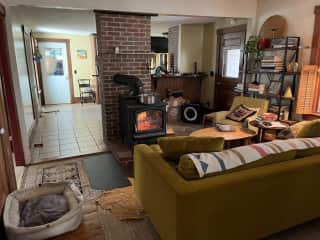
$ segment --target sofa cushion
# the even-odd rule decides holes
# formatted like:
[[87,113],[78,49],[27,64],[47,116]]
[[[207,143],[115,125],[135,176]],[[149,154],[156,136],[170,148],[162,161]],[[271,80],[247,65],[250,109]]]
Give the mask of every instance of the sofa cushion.
[[241,104],[229,113],[226,118],[237,122],[243,122],[246,118],[255,114],[256,112],[257,111],[253,110],[246,106],[242,104]]
[[303,121],[299,122],[290,126],[289,128],[283,130],[279,133],[277,137],[283,139],[285,139],[296,138],[301,130],[309,125],[310,125],[311,121]]
[[159,145],[157,144],[153,144],[148,146],[155,152],[161,155],[163,154],[163,153]]
[[309,122],[304,125],[303,125],[302,129],[298,132],[296,137],[299,138],[304,138],[319,137],[320,135],[320,120],[314,120]]
[[292,151],[302,150],[306,150],[311,148],[320,147],[320,137],[318,138],[297,138],[286,140],[277,140],[270,142],[243,146],[231,149],[225,150],[221,152],[201,153],[193,153],[187,154],[193,162],[200,177],[203,177],[212,173],[219,173],[258,161],[265,157],[276,154]]
[[176,137],[165,137],[159,138],[158,142],[166,160],[171,161],[178,163],[181,156],[188,153],[211,152],[222,151],[224,146],[224,138],[220,137],[215,138],[211,137],[201,137],[181,136]]
[[[203,177],[209,177],[214,176],[221,175],[238,171],[262,166],[274,163],[277,163],[294,159],[296,155],[296,151],[290,151],[286,152],[269,155],[257,161],[246,164],[235,168],[220,172],[207,174]],[[193,162],[190,158],[188,154],[184,154],[186,155],[181,156],[178,166],[177,170],[185,179],[190,180],[200,179],[202,177],[200,177],[196,168]]]

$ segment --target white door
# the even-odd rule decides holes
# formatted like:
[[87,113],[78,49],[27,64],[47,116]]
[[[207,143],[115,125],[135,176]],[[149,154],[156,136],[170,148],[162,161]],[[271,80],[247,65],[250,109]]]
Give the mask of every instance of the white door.
[[43,84],[43,89],[45,100],[45,104],[54,104],[71,103],[69,76],[68,62],[67,53],[66,43],[62,42],[39,42],[39,49],[41,54],[43,58],[41,61],[41,68]]

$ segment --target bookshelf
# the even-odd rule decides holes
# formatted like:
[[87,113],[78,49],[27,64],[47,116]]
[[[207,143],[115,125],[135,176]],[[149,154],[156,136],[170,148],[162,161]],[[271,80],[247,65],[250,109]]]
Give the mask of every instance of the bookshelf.
[[[243,78],[242,89],[234,89],[239,95],[248,96],[256,98],[264,98],[270,100],[270,111],[276,114],[281,121],[286,112],[289,120],[291,118],[296,91],[297,80],[300,73],[297,71],[289,71],[287,67],[289,63],[294,63],[298,62],[299,56],[300,37],[287,37],[283,39],[274,39],[272,42],[272,47],[261,50],[254,56],[246,51],[245,56],[245,63],[243,73],[244,73]],[[292,96],[288,97],[284,96],[285,91],[289,86],[292,92]],[[261,88],[261,83],[266,87]],[[256,86],[260,85],[260,89]]]

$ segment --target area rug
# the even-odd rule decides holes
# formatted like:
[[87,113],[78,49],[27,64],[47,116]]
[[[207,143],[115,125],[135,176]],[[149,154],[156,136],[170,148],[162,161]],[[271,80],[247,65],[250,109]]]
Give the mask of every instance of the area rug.
[[98,198],[103,192],[91,188],[90,184],[83,167],[81,159],[79,157],[78,159],[61,161],[42,164],[30,166],[26,168],[23,178],[21,188],[28,188],[40,185],[46,183],[63,182],[67,182],[71,184],[71,187],[78,191],[82,194],[84,200],[94,200]]
[[117,161],[110,152],[105,154],[100,154],[89,157],[83,161],[84,168],[88,177],[90,184],[93,189],[102,190],[110,190],[122,187],[131,186],[127,176],[124,172],[118,161]]
[[60,165],[57,166],[44,168],[39,170],[41,172],[42,176],[40,179],[40,184],[51,183],[64,182],[68,182],[69,184],[73,184],[77,190],[81,193],[83,193],[82,187],[81,184],[79,172],[78,168],[77,163],[70,163],[66,164]]
[[131,220],[144,219],[146,214],[141,204],[138,200],[135,195],[134,188],[134,179],[129,178],[130,183],[131,181],[132,186],[114,189],[109,191],[104,191],[100,198],[96,201],[102,208],[106,210],[110,210],[114,216],[120,220]]

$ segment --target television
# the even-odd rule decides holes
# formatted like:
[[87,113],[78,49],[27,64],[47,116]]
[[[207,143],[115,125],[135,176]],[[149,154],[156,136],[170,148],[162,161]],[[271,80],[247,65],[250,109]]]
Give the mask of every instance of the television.
[[151,51],[157,53],[168,53],[168,38],[164,37],[151,37]]

